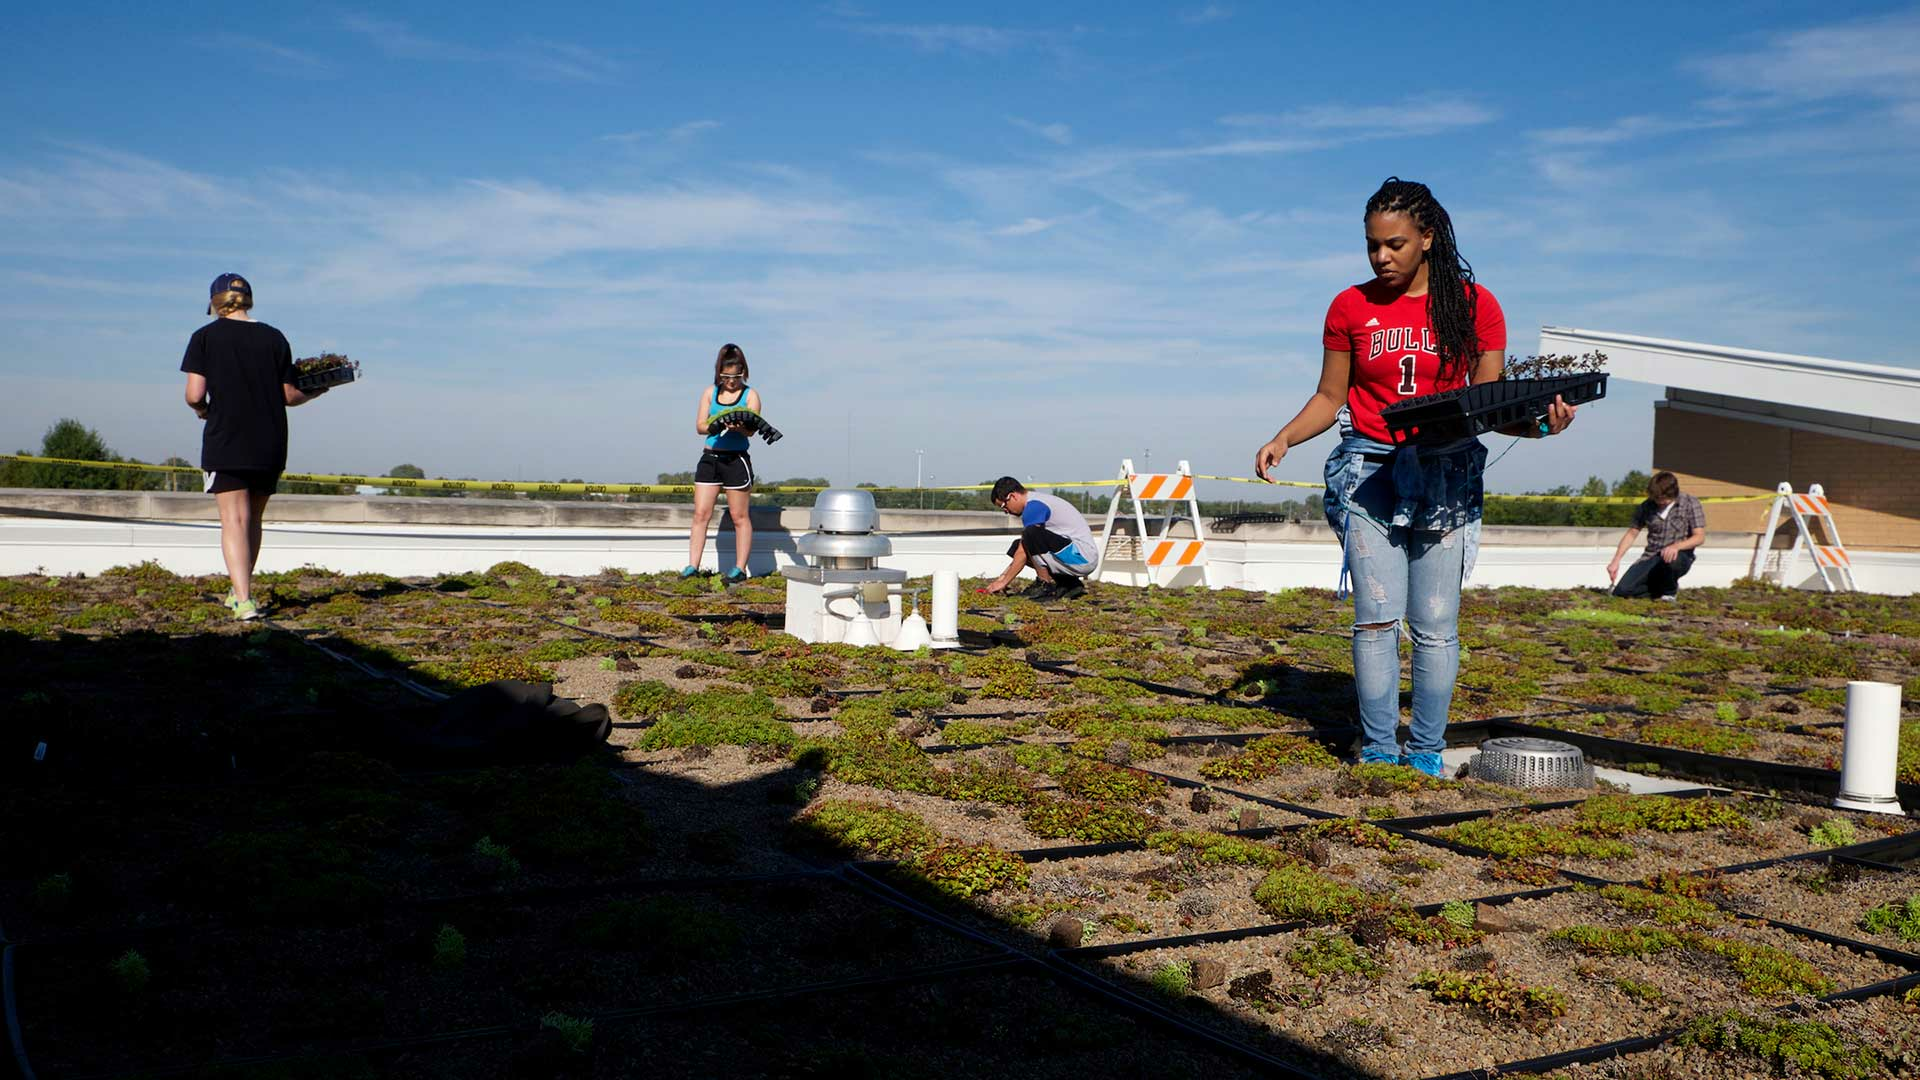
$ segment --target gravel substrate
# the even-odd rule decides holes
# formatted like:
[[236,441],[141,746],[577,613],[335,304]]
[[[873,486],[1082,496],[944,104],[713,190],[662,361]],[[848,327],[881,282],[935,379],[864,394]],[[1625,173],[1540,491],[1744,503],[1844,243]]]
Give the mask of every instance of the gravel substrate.
[[1290,766],[1270,777],[1248,780],[1211,780],[1202,775],[1199,767],[1211,756],[1228,752],[1222,747],[1203,757],[1175,755],[1144,764],[1149,769],[1202,783],[1226,793],[1242,793],[1344,816],[1375,818],[1404,818],[1524,806],[1582,797],[1583,791],[1523,791],[1474,780],[1449,781],[1447,786],[1404,791],[1352,779],[1344,768]]
[[[1819,850],[1808,834],[1813,827],[1841,817],[1852,822],[1861,841],[1887,835],[1887,830],[1905,831],[1913,827],[1908,819],[1802,807],[1769,799],[1736,797],[1721,800],[1749,817],[1748,828],[1723,828],[1667,833],[1644,829],[1624,837],[1633,850],[1627,858],[1607,859],[1548,854],[1531,857],[1536,861],[1585,875],[1617,881],[1637,881],[1664,870],[1689,871],[1732,866]],[[1579,807],[1511,815],[1511,820],[1566,829],[1579,820]],[[1446,827],[1423,830],[1427,835],[1445,835]]]
[[1831,865],[1825,860],[1802,861],[1730,875],[1720,881],[1723,892],[1714,899],[1723,906],[1781,922],[1911,953],[1920,953],[1920,939],[1905,939],[1892,930],[1876,933],[1863,926],[1865,912],[1883,904],[1903,904],[1920,893],[1920,873],[1883,871],[1842,863]]
[[[1746,994],[1725,962],[1687,949],[1641,957],[1585,956],[1550,938],[1546,928],[1584,923],[1637,925],[1591,894],[1563,893],[1539,899],[1514,901],[1502,909],[1517,927],[1453,952],[1393,941],[1377,955],[1386,968],[1379,977],[1329,976],[1316,983],[1299,975],[1286,962],[1287,953],[1315,932],[1302,931],[1217,944],[1140,952],[1083,962],[1151,996],[1146,980],[1165,965],[1209,959],[1225,963],[1225,982],[1184,996],[1177,1005],[1182,1014],[1226,1032],[1255,1036],[1274,1054],[1324,1055],[1344,1064],[1352,1077],[1418,1077],[1499,1065],[1681,1027],[1694,1017],[1731,1008],[1753,1009],[1775,1004]],[[1412,984],[1427,971],[1490,971],[1528,986],[1553,988],[1567,998],[1567,1014],[1530,1023],[1490,1019],[1461,1005],[1441,1004]],[[1900,976],[1904,971],[1862,955],[1763,927],[1736,926],[1713,931],[1714,935],[1780,948],[1815,965],[1843,990]],[[1269,1009],[1230,997],[1232,980],[1268,971],[1282,997]],[[1645,999],[1623,989],[1623,985],[1654,988]]]

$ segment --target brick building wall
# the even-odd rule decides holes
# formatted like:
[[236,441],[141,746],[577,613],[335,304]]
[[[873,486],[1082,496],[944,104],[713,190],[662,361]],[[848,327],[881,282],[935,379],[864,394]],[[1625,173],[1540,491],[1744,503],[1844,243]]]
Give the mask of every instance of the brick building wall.
[[[1675,472],[1684,490],[1697,496],[1770,494],[1783,479],[1799,493],[1815,482],[1824,486],[1843,540],[1851,549],[1920,550],[1920,451],[1864,439],[1664,406],[1656,410],[1653,467]],[[1755,532],[1764,528],[1769,503],[1757,502],[1706,505],[1709,544],[1715,531]]]

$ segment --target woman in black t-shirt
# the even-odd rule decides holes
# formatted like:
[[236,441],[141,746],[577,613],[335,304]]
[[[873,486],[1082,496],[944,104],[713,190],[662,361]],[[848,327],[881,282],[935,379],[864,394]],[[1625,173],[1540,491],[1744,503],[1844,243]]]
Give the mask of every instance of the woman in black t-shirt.
[[257,619],[260,609],[251,596],[251,577],[260,553],[263,513],[286,465],[288,438],[286,408],[305,403],[325,390],[308,394],[296,388],[290,345],[280,332],[248,315],[253,304],[250,283],[231,272],[213,280],[207,313],[219,316],[191,336],[180,369],[187,374],[185,401],[205,423],[201,461],[209,492],[215,494],[221,522],[222,551],[232,585],[225,602],[239,620]]

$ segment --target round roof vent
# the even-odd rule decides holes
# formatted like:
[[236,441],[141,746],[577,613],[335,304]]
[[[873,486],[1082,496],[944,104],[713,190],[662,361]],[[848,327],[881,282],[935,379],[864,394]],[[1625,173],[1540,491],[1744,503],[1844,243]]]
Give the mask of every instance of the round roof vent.
[[1580,749],[1568,743],[1532,737],[1500,737],[1485,741],[1469,763],[1469,775],[1476,779],[1522,789],[1588,788],[1594,785],[1593,767],[1586,762]]

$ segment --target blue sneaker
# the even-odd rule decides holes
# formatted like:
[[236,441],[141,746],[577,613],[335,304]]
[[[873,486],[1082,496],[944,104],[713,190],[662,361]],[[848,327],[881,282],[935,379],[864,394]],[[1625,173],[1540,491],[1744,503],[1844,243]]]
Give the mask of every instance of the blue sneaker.
[[1436,779],[1446,779],[1446,769],[1441,754],[1432,752],[1412,752],[1403,758],[1402,763]]
[[1359,764],[1400,764],[1403,759],[1396,750],[1369,747],[1362,749],[1359,755]]
[[699,568],[693,565],[686,565],[680,573],[679,577],[684,580],[698,576],[700,572]]
[[737,566],[727,571],[724,577],[724,581],[729,585],[747,581],[750,575],[744,568]]

